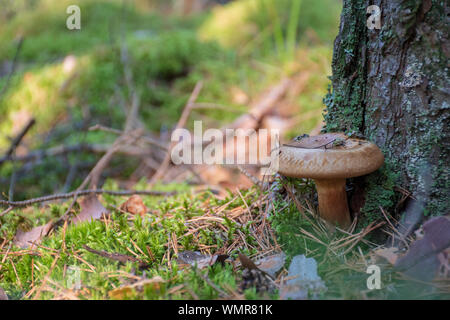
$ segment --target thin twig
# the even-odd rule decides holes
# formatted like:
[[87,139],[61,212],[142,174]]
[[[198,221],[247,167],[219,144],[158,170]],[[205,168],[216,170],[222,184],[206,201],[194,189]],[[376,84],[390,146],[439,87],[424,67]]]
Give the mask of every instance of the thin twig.
[[77,199],[79,191],[86,187],[86,186],[91,180],[90,186],[91,184],[91,189],[96,189],[99,177],[100,177],[101,173],[108,163],[114,154],[118,149],[122,142],[127,142],[128,134],[124,134],[116,139],[112,146],[102,157],[97,163],[87,176],[82,183],[77,189],[71,203],[63,215],[59,219],[55,224],[59,224],[63,221],[68,220],[69,214],[73,207]]
[[90,189],[94,189],[97,188],[98,183],[102,173],[109,163],[116,152],[120,149],[123,144],[133,144],[142,133],[137,132],[137,136],[131,135],[136,131],[132,131],[134,132],[126,133],[115,140],[112,146],[102,157],[97,163],[90,173],[86,179],[86,181],[90,180]]
[[383,206],[379,206],[379,208],[383,215],[390,227],[391,227],[392,231],[398,235],[400,240],[404,243],[406,248],[410,247],[405,239],[403,234],[399,232],[391,222],[387,216],[387,215],[382,207]]
[[98,131],[96,130],[112,133],[118,135],[122,135],[123,133],[123,131],[116,129],[108,127],[98,124],[95,125],[89,128],[89,131]]
[[15,208],[13,206],[12,207],[11,205],[9,208],[4,211],[0,213],[0,217],[1,217]]
[[[77,189],[77,192],[84,188],[90,181],[90,189],[96,189],[101,175],[104,170],[114,155],[120,148],[123,145],[133,144],[137,139],[143,135],[143,130],[133,130],[134,125],[137,121],[138,113],[140,104],[140,100],[139,96],[134,88],[132,74],[128,61],[128,54],[124,39],[122,38],[122,43],[120,57],[124,70],[125,80],[132,98],[131,104],[131,108],[128,110],[123,132],[115,141],[112,146],[102,157],[97,163],[82,183]],[[59,219],[57,223],[67,219],[77,199],[78,194],[75,194],[74,198],[63,216]],[[138,133],[135,135],[132,133]]]
[[78,167],[76,163],[70,165],[69,171],[67,176],[65,180],[65,182],[61,191],[62,193],[66,193],[70,188],[70,185],[71,187],[73,181],[75,180]]
[[88,190],[81,190],[70,192],[70,193],[50,195],[32,199],[21,201],[12,201],[0,200],[0,206],[9,206],[11,207],[1,214],[3,215],[10,211],[15,207],[23,207],[28,206],[33,204],[56,200],[65,199],[82,196],[90,194],[107,194],[115,196],[123,196],[134,195],[138,194],[141,195],[164,196],[168,196],[176,194],[174,192],[147,191],[145,190],[123,190],[117,191],[98,189],[92,189]]
[[6,157],[10,157],[23,139],[26,134],[36,122],[37,121],[33,118],[31,118],[19,133],[16,137],[12,140],[11,145],[5,154]]
[[372,225],[376,222],[374,222],[368,226],[362,231],[361,235],[357,238],[353,244],[344,251],[343,255],[345,255],[352,250],[353,247],[361,241],[362,241],[364,237],[372,231],[376,229],[385,224],[385,222],[383,221],[373,226]]
[[[10,157],[15,154],[16,149],[19,145],[23,139],[26,134],[35,123],[36,122],[34,118],[31,118],[27,123],[22,129],[16,137],[12,140],[10,148],[6,151],[5,157]],[[12,173],[11,175],[8,195],[8,199],[12,201],[14,196],[14,192],[16,181],[17,176],[16,171],[16,166],[14,162],[13,164]]]
[[[203,81],[198,81],[190,97],[176,126],[175,129],[176,130],[184,127],[192,109],[195,102],[203,86]],[[172,142],[166,153],[165,157],[163,161],[158,169],[153,176],[149,184],[152,186],[163,176],[169,165],[171,157],[171,153],[173,148],[177,142]]]
[[247,171],[246,169],[239,165],[237,165],[237,167],[241,173],[245,175],[246,177],[252,181],[252,183],[261,188],[263,187],[263,183],[258,178]]
[[140,104],[140,98],[136,91],[134,84],[133,78],[133,74],[129,63],[129,59],[128,48],[125,43],[122,36],[122,44],[120,50],[120,58],[123,68],[125,82],[127,86],[131,102],[131,106],[127,111],[127,116],[124,128],[124,132],[129,132],[135,128],[138,121],[138,115]]
[[17,178],[16,166],[14,162],[11,175],[9,189],[8,194],[8,198],[11,202],[14,198],[14,191]]
[[[98,131],[96,130],[112,133],[118,135],[122,135],[123,131],[116,129],[104,126],[98,124],[94,126],[89,128],[89,131]],[[150,144],[164,150],[167,150],[167,146],[161,142],[151,137],[144,135],[140,139]]]
[[[33,151],[23,156],[4,156],[0,158],[0,164],[10,161],[15,162],[26,162],[44,158],[49,157],[54,157],[66,154],[68,153],[79,152],[106,153],[111,147],[111,145],[103,144],[95,144],[91,145],[82,143],[82,144],[73,145],[69,146],[62,145],[51,148]],[[129,146],[123,146],[116,152],[136,156],[143,154],[143,150]]]
[[0,99],[6,91],[10,83],[12,77],[15,71],[16,66],[18,61],[19,54],[23,44],[25,38],[21,37],[18,42],[18,43],[15,55],[13,59],[11,70],[5,83],[5,84],[0,91]]
[[293,200],[295,205],[296,205],[297,209],[305,219],[306,219],[310,222],[312,221],[307,217],[305,212],[306,210],[298,200],[291,190],[287,184],[283,183],[283,186],[284,188],[287,192],[289,197]]

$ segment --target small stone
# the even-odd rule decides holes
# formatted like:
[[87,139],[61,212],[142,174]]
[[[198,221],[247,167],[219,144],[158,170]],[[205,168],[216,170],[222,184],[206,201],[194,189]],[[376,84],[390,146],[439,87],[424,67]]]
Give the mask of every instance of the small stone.
[[281,253],[269,256],[262,259],[257,262],[257,265],[259,269],[265,272],[274,278],[279,271],[283,267],[285,263],[286,256],[282,251]]
[[288,277],[293,279],[288,280],[286,284],[291,285],[301,284],[305,281],[314,281],[321,280],[317,273],[317,264],[314,258],[307,258],[303,255],[298,255],[293,258],[289,267],[288,273]]
[[317,273],[317,262],[312,258],[307,258],[303,255],[297,255],[292,259],[287,276],[288,279],[282,289],[280,294],[280,298],[285,299],[289,298],[294,299],[298,299],[304,296],[304,292],[308,292],[306,296],[310,295],[314,298],[320,293],[326,291],[326,287],[324,283]]

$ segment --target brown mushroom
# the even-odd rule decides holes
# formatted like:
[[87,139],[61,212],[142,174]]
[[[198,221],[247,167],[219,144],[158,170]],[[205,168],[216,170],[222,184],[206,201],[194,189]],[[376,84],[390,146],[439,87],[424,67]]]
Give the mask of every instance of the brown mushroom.
[[318,193],[319,211],[321,217],[328,222],[347,228],[351,223],[345,187],[346,178],[361,176],[377,170],[384,163],[384,157],[380,149],[374,144],[363,139],[350,138],[342,133],[329,133],[299,139],[281,147],[279,157],[279,173],[285,176],[299,178],[310,178],[314,179]]

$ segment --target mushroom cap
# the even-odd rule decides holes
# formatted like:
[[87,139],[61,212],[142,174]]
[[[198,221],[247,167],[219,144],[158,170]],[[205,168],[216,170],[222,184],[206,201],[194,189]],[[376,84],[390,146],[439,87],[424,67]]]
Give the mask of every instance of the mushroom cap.
[[309,137],[283,145],[280,149],[279,160],[279,173],[285,176],[300,178],[327,179],[342,179],[360,176],[370,173],[378,169],[384,163],[384,157],[380,149],[374,144],[366,140],[351,138],[342,133],[330,133]]

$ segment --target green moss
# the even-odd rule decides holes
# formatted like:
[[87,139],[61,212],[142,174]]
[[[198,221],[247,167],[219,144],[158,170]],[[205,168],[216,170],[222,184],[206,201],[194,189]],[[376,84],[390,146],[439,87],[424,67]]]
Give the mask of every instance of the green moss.
[[[193,67],[196,62],[202,61],[216,57],[220,49],[217,45],[200,42],[195,33],[189,30],[179,30],[161,33],[157,35],[151,36],[146,39],[132,38],[129,42],[129,46],[136,63],[134,67],[134,73],[141,75],[142,77],[153,78],[157,78],[161,80],[172,79],[185,74]],[[136,81],[141,80],[137,77]]]
[[359,227],[363,228],[372,222],[375,221],[384,219],[380,211],[380,207],[389,212],[394,212],[399,197],[399,193],[395,190],[395,186],[400,182],[400,173],[392,163],[387,160],[384,165],[378,170],[365,178],[365,188],[366,192],[364,205],[361,209],[361,223]]
[[[169,289],[182,284],[188,284],[190,289],[201,299],[213,299],[218,297],[218,293],[195,272],[189,269],[180,271],[175,261],[176,256],[174,251],[170,249],[172,258],[169,263],[167,254],[167,241],[174,234],[180,239],[178,251],[199,250],[199,245],[208,245],[218,248],[224,247],[224,239],[217,226],[203,230],[204,235],[195,239],[183,236],[187,231],[186,220],[205,214],[204,201],[208,198],[212,205],[220,205],[230,202],[231,198],[221,200],[215,199],[208,193],[193,196],[188,193],[182,193],[176,196],[166,198],[150,197],[142,197],[146,206],[153,212],[143,217],[138,216],[133,218],[112,208],[125,200],[120,197],[104,196],[102,201],[111,211],[111,221],[107,223],[100,221],[85,222],[77,225],[70,225],[65,231],[61,228],[44,239],[42,246],[35,249],[38,255],[11,256],[2,266],[2,272],[0,276],[0,285],[12,298],[20,298],[31,289],[31,281],[39,285],[48,274],[51,280],[65,287],[70,285],[67,270],[79,269],[83,287],[89,288],[89,299],[108,299],[108,292],[123,282],[119,277],[106,276],[120,272],[143,274],[138,270],[136,262],[123,265],[115,261],[96,255],[85,250],[82,245],[87,245],[94,249],[120,253],[129,255],[131,250],[137,253],[139,257],[150,265],[146,272],[148,277],[161,276],[165,282],[156,290],[149,289],[128,298],[143,299],[192,299],[188,292],[181,294],[168,294]],[[45,224],[50,218],[61,215],[66,210],[68,203],[60,205],[55,204],[45,210],[36,210],[27,213],[27,218],[16,210],[0,218],[0,233],[11,238],[18,227],[30,229],[32,226]],[[220,264],[199,272],[204,273],[208,272],[208,277],[219,286],[225,284],[233,290],[237,290],[240,273],[233,270],[233,266],[228,264],[222,267]],[[223,226],[228,227],[233,224],[227,240],[230,244],[241,234],[245,235],[250,248],[259,247],[249,230],[248,225],[237,225],[226,219]],[[173,184],[164,186],[156,185],[155,189],[188,190],[187,186]],[[258,196],[256,190],[243,191],[243,196],[249,201]],[[242,252],[249,255],[257,253],[256,249],[236,248],[237,252]],[[242,200],[238,197],[228,209],[242,205]],[[55,259],[54,252],[59,252],[59,257],[52,271],[50,269]],[[116,184],[109,180],[106,187],[112,189],[116,188]],[[51,293],[46,292],[40,297],[45,299],[53,297]],[[77,259],[75,255],[87,262]],[[19,250],[14,247],[10,250]]]
[[[287,264],[288,266],[293,256],[304,254],[305,256],[314,258],[318,265],[318,274],[324,280],[328,290],[320,294],[320,299],[333,299],[337,297],[344,299],[361,299],[360,291],[367,289],[366,285],[367,275],[364,268],[356,268],[348,269],[345,265],[356,266],[355,261],[360,258],[359,252],[366,253],[370,250],[369,246],[362,242],[356,244],[359,249],[349,250],[343,243],[348,240],[348,234],[337,231],[329,233],[326,228],[322,229],[318,227],[318,222],[310,212],[300,213],[288,196],[287,203],[279,197],[273,203],[274,209],[270,219],[271,224],[276,234],[278,243],[287,255]],[[313,183],[308,180],[288,180],[289,185],[295,186],[297,199],[304,207],[308,208],[305,199],[309,199],[309,203],[314,203],[311,199],[315,192]],[[370,295],[375,298],[381,298],[386,292],[371,292]],[[386,279],[386,283],[392,284],[392,279]],[[304,213],[308,216],[310,220],[306,219]]]
[[[440,117],[433,119],[432,111],[428,111],[418,116],[415,124],[413,130],[421,132],[420,137],[413,140],[408,151],[410,157],[409,166],[406,171],[410,179],[413,179],[417,184],[415,187],[416,193],[416,197],[425,204],[424,213],[427,216],[433,216],[445,214],[450,206],[450,199],[446,196],[450,193],[449,172],[447,162],[449,152],[445,145],[445,138],[443,134],[445,131],[445,117]],[[438,164],[430,167],[430,161],[434,161]],[[442,110],[447,109],[443,105]]]
[[[360,60],[362,47],[359,44],[366,38],[367,30],[365,21],[366,19],[366,7],[364,3],[345,3],[341,15],[341,19],[349,22],[344,24],[339,36],[336,41],[332,64],[333,68],[333,74],[331,78],[334,87],[329,86],[329,91],[323,100],[326,107],[326,112],[324,115],[326,126],[324,130],[328,132],[339,131],[364,131],[364,113],[366,101],[365,100],[365,86],[366,82],[365,73],[365,61]],[[339,81],[346,78],[349,81]]]

